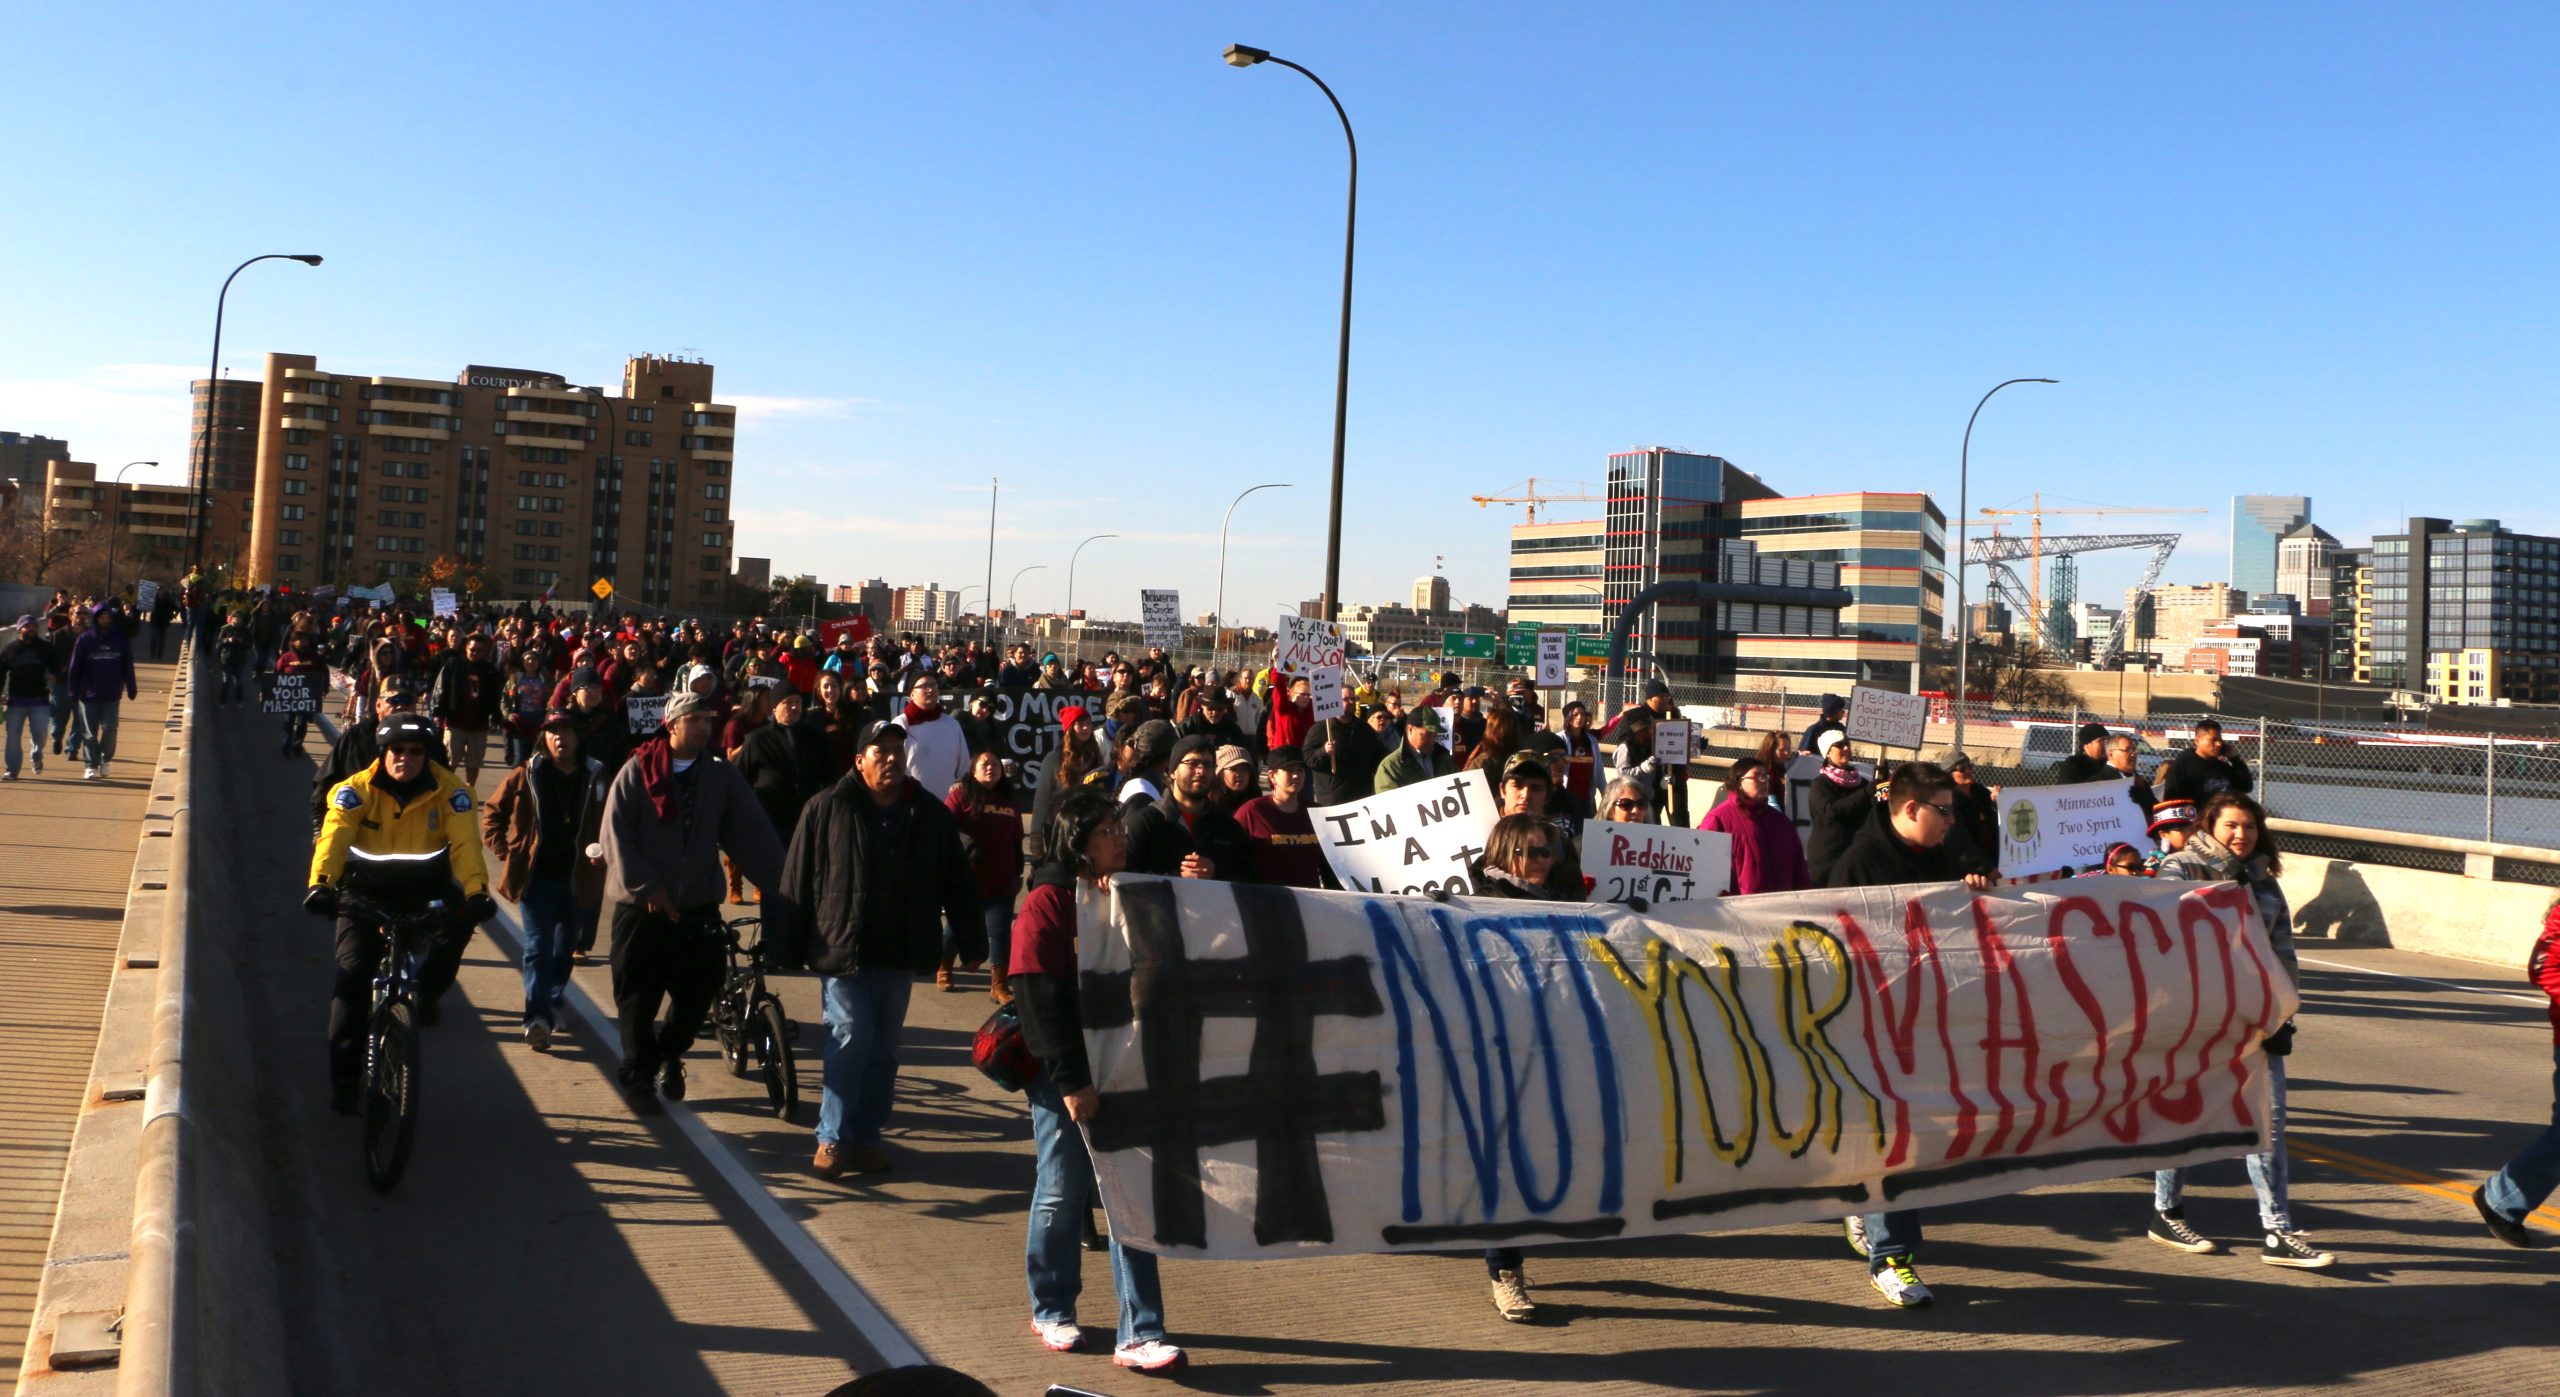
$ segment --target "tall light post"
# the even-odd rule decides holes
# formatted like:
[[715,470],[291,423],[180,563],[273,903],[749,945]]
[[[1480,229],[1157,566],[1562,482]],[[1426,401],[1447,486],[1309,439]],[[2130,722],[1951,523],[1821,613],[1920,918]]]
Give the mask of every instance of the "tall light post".
[[981,634],[981,651],[988,647],[991,639],[993,554],[995,546],[997,526],[997,506],[1000,482],[997,478],[990,477],[990,516],[989,537],[984,588],[988,592],[987,605],[990,614],[982,619]]
[[263,254],[243,261],[227,276],[218,295],[211,361],[208,374],[207,411],[207,429],[199,446],[192,480],[195,499],[190,514],[188,562],[190,574],[201,569],[206,500],[210,487],[210,466],[213,417],[212,410],[219,393],[221,334],[228,289],[239,273],[255,263],[266,260],[294,260],[316,268],[323,263],[322,256],[315,254]]
[[1298,72],[1316,85],[1336,111],[1345,135],[1349,161],[1336,397],[1322,620],[1338,620],[1340,559],[1349,358],[1356,222],[1358,161],[1356,139],[1344,108],[1329,86],[1304,66],[1251,46],[1231,44],[1224,50],[1224,62],[1239,69],[1270,61]]
[[1092,542],[1120,537],[1113,532],[1088,537],[1079,543],[1071,554],[1066,594],[1065,620],[1072,634],[1075,613],[1072,602],[1076,563],[1083,548]]
[[2018,383],[2054,384],[2058,381],[2048,378],[2014,378],[1995,385],[1984,394],[1968,419],[1960,459],[1959,509],[1957,517],[1957,545],[1953,568],[1957,585],[1958,671],[1954,707],[1953,747],[1961,752],[1964,743],[1965,709],[1968,694],[1970,617],[1965,583],[1967,528],[1969,509],[1969,445],[1971,431],[1984,405],[2000,390]]
[[[106,595],[112,599],[116,593],[114,578],[119,541],[116,515],[124,512],[119,501],[111,503],[102,491],[102,504],[108,504],[108,516],[104,522],[108,560]],[[133,461],[118,468],[112,479],[114,487],[120,493],[125,472],[138,465],[157,467],[158,461]]]
[[1222,520],[1216,603],[1213,613],[1213,639],[1212,670],[1219,668],[1219,657],[1223,644],[1223,591],[1228,545],[1228,528],[1236,508],[1247,496],[1258,491],[1279,488],[1294,488],[1288,483],[1268,483],[1252,486],[1239,493],[1231,502]]
[[1015,624],[1019,626],[1019,614],[1015,606],[1015,599],[1018,593],[1018,585],[1021,577],[1032,571],[1045,570],[1045,565],[1034,564],[1019,569],[1010,581],[1008,588],[1008,601],[1006,609],[1009,617],[1015,618]]

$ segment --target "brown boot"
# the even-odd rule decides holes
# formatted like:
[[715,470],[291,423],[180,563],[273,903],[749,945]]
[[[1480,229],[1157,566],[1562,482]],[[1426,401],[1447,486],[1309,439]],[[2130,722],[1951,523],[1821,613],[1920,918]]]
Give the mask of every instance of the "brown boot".
[[957,988],[953,979],[952,960],[946,956],[940,959],[935,974],[935,982],[938,989],[949,993]]
[[1000,1006],[1011,1002],[1014,996],[1009,983],[1009,975],[998,969],[990,972],[989,998]]

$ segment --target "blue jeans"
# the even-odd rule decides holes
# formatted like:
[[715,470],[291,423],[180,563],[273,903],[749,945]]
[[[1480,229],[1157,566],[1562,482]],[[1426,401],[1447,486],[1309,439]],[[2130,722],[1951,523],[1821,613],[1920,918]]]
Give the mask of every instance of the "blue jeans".
[[51,720],[49,704],[12,704],[7,705],[5,721],[5,771],[11,778],[19,775],[21,766],[20,741],[22,729],[31,729],[32,742],[27,749],[41,767]]
[[877,1146],[893,1105],[899,1048],[914,977],[902,966],[883,969],[864,968],[847,975],[820,977],[827,1037],[823,1052],[822,1101],[815,1137],[821,1145]]
[[1909,1209],[1869,1214],[1865,1220],[1871,1268],[1895,1258],[1907,1260],[1914,1256],[1923,1239],[1922,1211]]
[[2488,1180],[2485,1189],[2486,1200],[2494,1211],[2511,1221],[2520,1222],[2560,1186],[2560,1044],[2555,1044],[2553,1123],[2518,1156]]
[[111,699],[100,701],[80,700],[77,705],[81,719],[80,731],[76,735],[85,741],[87,765],[103,768],[112,760],[120,712],[120,700]]
[[[57,688],[52,697],[51,706],[53,751],[62,752],[67,744],[78,741],[78,706],[65,685]],[[73,745],[69,750],[76,759],[79,748]]]
[[[2262,1225],[2267,1231],[2289,1233],[2295,1230],[2289,1208],[2289,1174],[2284,1144],[2286,1109],[2286,1073],[2284,1056],[2268,1056],[2271,1081],[2271,1150],[2245,1156],[2246,1171],[2257,1193]],[[2159,1170],[2155,1177],[2155,1209],[2164,1212],[2181,1207],[2186,1168]]]
[[[1036,1321],[1073,1322],[1081,1289],[1081,1227],[1095,1184],[1092,1163],[1081,1131],[1068,1119],[1059,1089],[1043,1073],[1026,1089],[1034,1135],[1036,1158],[1026,1251],[1027,1278]],[[1115,1225],[1109,1243],[1114,1286],[1121,1306],[1115,1344],[1121,1348],[1165,1337],[1158,1259],[1153,1253],[1122,1247]]]
[[245,695],[249,686],[252,658],[248,651],[244,650],[221,665],[221,681],[218,699],[223,703]]
[[523,1021],[528,1024],[540,1019],[555,1027],[560,1026],[574,950],[589,913],[578,905],[571,878],[537,875],[530,879],[519,902],[525,933],[525,945],[522,965],[525,994]]
[[991,974],[1000,977],[1009,972],[1010,929],[1014,914],[1013,898],[1009,894],[1000,898],[990,899],[983,904],[984,935]]

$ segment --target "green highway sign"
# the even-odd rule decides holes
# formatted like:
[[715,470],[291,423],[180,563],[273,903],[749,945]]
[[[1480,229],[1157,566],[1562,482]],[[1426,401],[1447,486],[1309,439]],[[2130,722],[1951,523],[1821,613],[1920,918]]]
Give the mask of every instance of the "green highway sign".
[[1571,637],[1570,645],[1579,646],[1593,637],[1594,633],[1589,628],[1572,626],[1542,625],[1535,623],[1511,623],[1504,636],[1503,661],[1506,665],[1522,667],[1534,665],[1536,661],[1537,638],[1541,632],[1563,632]]
[[1467,633],[1446,633],[1443,638],[1441,652],[1443,659],[1493,659],[1496,653],[1498,637],[1489,634]]

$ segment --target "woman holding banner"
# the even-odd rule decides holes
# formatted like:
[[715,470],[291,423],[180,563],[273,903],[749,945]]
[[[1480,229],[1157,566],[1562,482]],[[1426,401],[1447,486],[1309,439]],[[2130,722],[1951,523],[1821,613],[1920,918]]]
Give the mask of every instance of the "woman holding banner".
[[[1102,892],[1126,865],[1130,841],[1118,807],[1100,790],[1080,789],[1060,800],[1047,834],[1052,858],[1033,873],[1031,888],[1014,923],[1008,970],[1025,1042],[1041,1069],[1026,1088],[1037,1152],[1025,1258],[1034,1332],[1047,1349],[1065,1353],[1083,1348],[1086,1336],[1074,1317],[1081,1288],[1081,1224],[1094,1189],[1094,1168],[1078,1125],[1098,1118],[1105,1105],[1093,1082],[1082,1036],[1077,986],[1076,901],[1080,885]],[[1113,1362],[1146,1373],[1168,1373],[1187,1363],[1185,1351],[1166,1341],[1158,1260],[1153,1254],[1123,1247],[1115,1225],[1108,1245],[1120,1308]]]
[[[2279,964],[2298,992],[2299,976],[2288,901],[2277,880],[2282,866],[2261,806],[2246,795],[2227,790],[2207,800],[2184,847],[2162,861],[2157,877],[2240,884],[2249,891]],[[2286,1062],[2296,1031],[2290,1020],[2265,1040],[2271,1089],[2270,1150],[2245,1156],[2247,1172],[2258,1197],[2263,1233],[2260,1258],[2265,1264],[2300,1269],[2322,1269],[2334,1264],[2334,1255],[2311,1247],[2294,1226],[2289,1206],[2288,1163],[2284,1140],[2286,1112]],[[2186,1169],[2158,1171],[2149,1239],[2179,1251],[2198,1254],[2212,1252],[2216,1245],[2185,1223],[2182,1206]]]

